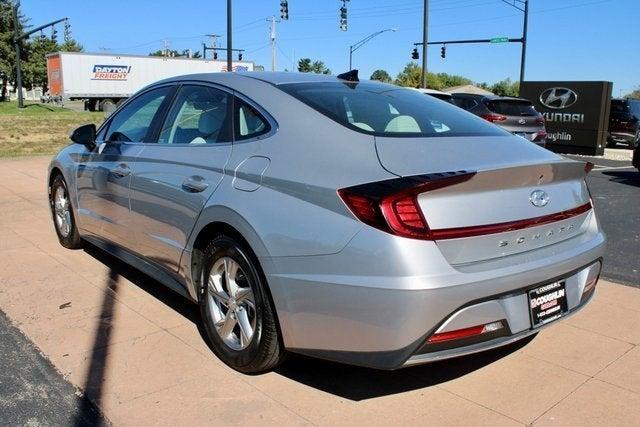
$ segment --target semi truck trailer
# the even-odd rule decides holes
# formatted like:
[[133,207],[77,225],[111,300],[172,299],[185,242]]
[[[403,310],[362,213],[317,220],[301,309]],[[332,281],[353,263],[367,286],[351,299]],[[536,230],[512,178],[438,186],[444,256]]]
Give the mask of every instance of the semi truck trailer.
[[[92,111],[100,110],[109,113],[127,98],[145,86],[153,82],[178,75],[227,71],[227,61],[177,57],[143,56],[68,52],[58,52],[47,55],[47,65],[49,94],[45,99],[61,104],[69,100],[84,100],[85,109]],[[253,62],[247,61],[232,61],[233,71],[253,71],[255,67]]]

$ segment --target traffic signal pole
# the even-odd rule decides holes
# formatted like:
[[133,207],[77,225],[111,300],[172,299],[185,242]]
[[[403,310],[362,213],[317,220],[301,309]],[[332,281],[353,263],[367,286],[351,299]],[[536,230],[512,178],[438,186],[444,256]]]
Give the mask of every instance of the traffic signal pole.
[[232,53],[233,49],[232,48],[232,0],[227,0],[227,72],[233,72],[232,65]]
[[24,108],[24,103],[22,91],[22,81],[20,57],[21,55],[20,42],[21,40],[18,35],[19,30],[18,17],[18,12],[19,2],[16,2],[13,12],[14,26],[14,31],[15,35],[14,39],[16,60],[16,81],[18,104],[18,108]]
[[521,56],[520,77],[520,83],[524,82],[525,72],[526,50],[527,37],[528,25],[528,10],[529,0],[525,0],[524,3],[524,11],[523,9],[524,15],[523,30],[522,43]]
[[428,29],[429,7],[429,0],[424,0],[423,17],[423,27],[422,50],[422,63],[421,86],[422,88],[426,88],[427,78],[427,58],[428,36]]
[[67,20],[67,18],[63,18],[40,26],[26,33],[19,34],[19,21],[18,23],[19,15],[18,10],[20,5],[19,1],[15,3],[13,10],[14,28],[14,39],[13,37],[16,57],[16,86],[18,102],[18,108],[24,108],[24,101],[22,93],[22,85],[21,62],[20,57],[21,55],[20,42],[29,38],[30,35],[48,27],[50,27],[56,24]]

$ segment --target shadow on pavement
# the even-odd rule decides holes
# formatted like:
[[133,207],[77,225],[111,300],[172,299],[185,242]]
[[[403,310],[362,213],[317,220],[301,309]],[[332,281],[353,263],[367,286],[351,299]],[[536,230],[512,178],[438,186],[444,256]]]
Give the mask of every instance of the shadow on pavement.
[[520,349],[532,340],[533,336],[521,341],[501,348],[478,354],[392,371],[384,371],[347,365],[320,360],[298,355],[291,355],[287,362],[275,371],[288,378],[314,388],[349,400],[358,401],[410,391],[439,384],[465,375],[492,363]]
[[[393,371],[383,371],[353,366],[292,354],[283,365],[276,369],[276,373],[307,386],[350,400],[357,401],[409,391],[439,384],[465,375],[494,362],[520,349],[534,338],[530,337],[517,343],[483,353],[435,363]],[[104,251],[93,246],[88,246],[85,250],[89,255],[110,268],[108,283],[110,288],[117,294],[119,276],[125,278],[186,318],[196,325],[204,342],[209,346],[197,305],[174,292],[155,280]],[[101,382],[107,362],[104,346],[108,345],[109,335],[109,322],[102,322],[96,336],[95,348],[87,378],[85,389],[93,401],[99,401],[101,392]],[[112,316],[112,308],[111,298],[105,298],[101,318]]]
[[612,177],[611,181],[618,183],[639,187],[640,187],[640,172],[636,170],[632,170],[628,171],[605,171],[601,174]]

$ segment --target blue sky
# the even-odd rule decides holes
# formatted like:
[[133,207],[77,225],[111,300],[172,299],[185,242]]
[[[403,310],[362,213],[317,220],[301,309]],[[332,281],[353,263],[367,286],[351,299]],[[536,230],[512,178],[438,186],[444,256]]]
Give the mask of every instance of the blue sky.
[[[530,0],[529,37],[526,76],[527,80],[609,80],[614,82],[614,96],[624,95],[640,85],[640,24],[640,0]],[[395,28],[400,30],[381,35],[354,53],[354,66],[367,78],[375,68],[384,68],[394,77],[409,61],[413,43],[421,40],[422,16],[422,0],[350,0],[348,32],[340,31],[338,25],[339,0],[289,0],[290,20],[277,24],[278,70],[292,69],[295,60],[304,57],[323,60],[335,74],[348,69],[348,46],[380,29]],[[145,54],[163,47],[163,39],[169,40],[172,49],[200,49],[207,33],[226,34],[226,0],[113,0],[105,1],[69,0],[22,0],[22,10],[35,26],[66,15],[70,19],[74,37],[84,45],[86,52],[98,52],[103,47],[114,53]],[[429,37],[431,41],[505,36],[520,37],[522,29],[522,13],[499,0],[431,0]],[[440,59],[440,46],[429,47],[428,66],[430,71],[464,75],[475,81],[493,82],[508,77],[517,81],[519,73],[520,44],[448,46],[446,59]],[[279,0],[234,0],[234,47],[246,49],[245,58],[270,69],[271,59],[266,18],[272,15],[279,17]]]

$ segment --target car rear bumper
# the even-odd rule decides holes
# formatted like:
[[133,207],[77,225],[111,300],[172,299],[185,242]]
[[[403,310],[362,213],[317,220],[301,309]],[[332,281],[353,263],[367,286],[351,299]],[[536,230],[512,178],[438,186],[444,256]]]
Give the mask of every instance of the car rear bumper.
[[[527,305],[526,290],[561,278],[565,279],[570,311],[575,311],[585,303],[580,303],[582,270],[598,262],[602,257],[605,239],[597,227],[597,221],[592,216],[589,230],[580,235],[547,247],[490,261],[453,266],[446,261],[434,243],[400,238],[366,227],[338,254],[318,256],[272,258],[263,264],[276,307],[285,345],[291,351],[336,361],[382,369],[396,369],[403,366],[454,357],[503,345],[533,333]],[[445,325],[474,326],[484,321],[504,320],[510,333],[490,341],[436,352],[423,352],[426,339]]]
[[635,138],[635,134],[631,133],[623,132],[610,132],[609,138],[609,141],[625,143],[630,143],[634,142]]

